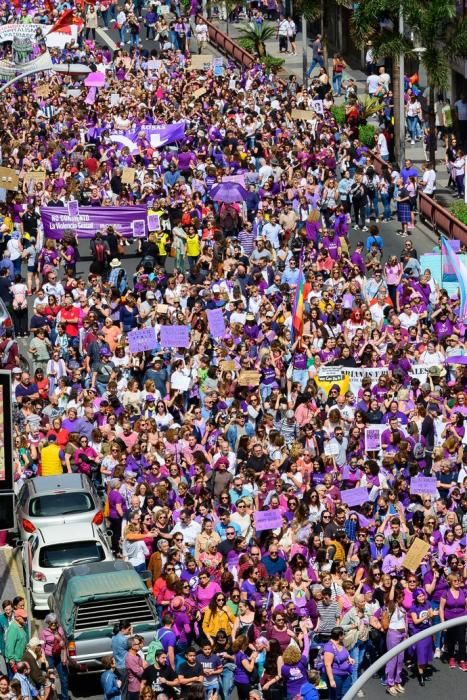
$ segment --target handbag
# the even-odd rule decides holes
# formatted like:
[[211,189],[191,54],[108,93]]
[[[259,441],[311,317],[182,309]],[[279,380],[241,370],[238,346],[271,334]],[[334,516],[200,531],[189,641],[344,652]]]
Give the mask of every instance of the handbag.
[[356,645],[359,639],[359,629],[354,628],[347,631],[344,636],[343,643],[346,648],[350,650]]
[[381,626],[382,631],[386,632],[389,628],[390,621],[390,617],[389,612],[387,608],[384,608],[382,612],[380,620]]

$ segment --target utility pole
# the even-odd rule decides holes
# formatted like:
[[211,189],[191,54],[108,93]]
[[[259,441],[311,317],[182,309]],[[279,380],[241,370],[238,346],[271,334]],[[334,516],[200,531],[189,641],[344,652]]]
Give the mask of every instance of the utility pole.
[[302,14],[301,23],[302,21],[302,62],[303,84],[306,86],[308,82],[307,75],[308,66],[307,43],[308,43],[307,36],[307,22],[306,18],[304,14]]
[[[400,167],[404,167],[405,159],[405,102],[404,98],[405,94],[405,57],[402,51],[399,60],[399,106],[399,141],[400,145],[399,149]],[[399,12],[399,33],[400,37],[404,38],[404,19],[401,5]]]

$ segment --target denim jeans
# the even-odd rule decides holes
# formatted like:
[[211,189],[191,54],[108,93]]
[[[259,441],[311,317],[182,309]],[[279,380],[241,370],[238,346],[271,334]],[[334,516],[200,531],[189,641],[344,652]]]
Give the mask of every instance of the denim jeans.
[[342,699],[349,689],[352,683],[352,678],[351,674],[344,676],[334,675],[334,679],[337,687],[333,688],[329,687],[329,700],[342,700]]
[[391,209],[390,204],[391,200],[389,194],[387,193],[381,193],[381,199],[383,206],[383,218],[388,219],[391,217]]
[[338,73],[333,75],[332,79],[333,87],[334,92],[339,96],[341,96],[342,88],[342,73]]
[[357,680],[359,675],[359,671],[361,666],[364,659],[367,643],[363,641],[358,641],[356,645],[349,651],[350,656],[355,662],[352,667],[352,674],[351,672],[352,684],[354,684]]
[[320,56],[321,57],[313,58],[313,59],[308,69],[306,74],[308,79],[310,77],[315,67],[319,66],[320,68],[324,67],[324,59]]
[[50,668],[55,668],[58,674],[60,680],[61,692],[59,696],[62,700],[68,700],[68,673],[67,669],[60,660],[56,660],[53,656],[47,656],[47,661]]
[[407,125],[410,136],[413,141],[420,135],[419,118],[415,116],[415,117],[411,116],[407,116]]

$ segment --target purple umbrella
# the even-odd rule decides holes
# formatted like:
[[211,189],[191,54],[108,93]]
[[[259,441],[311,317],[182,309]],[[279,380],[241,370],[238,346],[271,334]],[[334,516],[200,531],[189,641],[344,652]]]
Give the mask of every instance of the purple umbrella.
[[446,363],[450,364],[454,364],[467,365],[467,356],[454,356],[446,358]]
[[244,201],[246,199],[247,193],[244,187],[237,183],[226,181],[214,186],[210,192],[210,198],[215,201],[225,203],[231,203]]

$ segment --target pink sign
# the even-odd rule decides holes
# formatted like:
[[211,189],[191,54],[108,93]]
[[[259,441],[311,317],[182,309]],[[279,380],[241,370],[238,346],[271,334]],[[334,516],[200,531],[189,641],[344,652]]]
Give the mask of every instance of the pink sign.
[[272,509],[270,510],[256,511],[254,515],[255,515],[255,527],[256,531],[262,531],[271,529],[282,528],[282,515],[279,509]]

